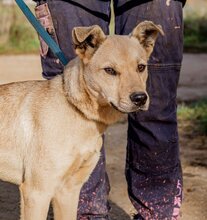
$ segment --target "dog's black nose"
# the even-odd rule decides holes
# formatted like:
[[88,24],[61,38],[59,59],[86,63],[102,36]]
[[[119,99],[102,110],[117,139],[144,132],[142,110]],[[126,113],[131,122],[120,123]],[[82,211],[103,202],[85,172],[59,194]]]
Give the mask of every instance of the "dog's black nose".
[[130,97],[131,101],[137,106],[141,106],[145,104],[147,100],[147,97],[146,93],[135,92],[131,94]]

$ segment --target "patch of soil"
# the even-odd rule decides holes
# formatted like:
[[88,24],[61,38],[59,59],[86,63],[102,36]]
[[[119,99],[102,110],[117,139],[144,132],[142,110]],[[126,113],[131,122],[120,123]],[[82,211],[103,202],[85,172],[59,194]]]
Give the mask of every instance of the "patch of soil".
[[[197,132],[192,129],[193,128],[189,129],[189,123],[179,123],[180,147],[182,165],[183,169],[184,187],[184,199],[181,212],[181,220],[203,220],[207,219],[207,211],[206,207],[207,201],[207,168],[206,164],[207,158],[207,136],[201,135]],[[128,199],[126,191],[126,183],[124,175],[124,171],[125,151],[126,141],[123,137],[126,135],[127,129],[127,123],[123,124],[117,124],[108,129],[106,133],[105,143],[107,152],[107,159],[108,171],[111,182],[112,187],[110,196],[111,200],[119,206],[123,208],[130,217],[134,211],[133,207]],[[125,220],[118,217],[114,219],[121,220]]]

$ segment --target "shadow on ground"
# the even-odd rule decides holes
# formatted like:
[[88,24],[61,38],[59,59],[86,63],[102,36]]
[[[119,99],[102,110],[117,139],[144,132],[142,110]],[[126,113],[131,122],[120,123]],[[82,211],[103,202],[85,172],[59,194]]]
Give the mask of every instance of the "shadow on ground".
[[[18,187],[12,184],[1,181],[0,182],[0,220],[18,220],[20,215],[20,197],[18,189]],[[110,215],[111,219],[112,220],[130,220],[130,218],[128,214],[121,208],[111,201],[110,200],[111,209],[112,207]],[[48,216],[48,220],[52,220],[53,218],[52,210],[50,207],[50,211]]]
[[111,201],[110,200],[110,205],[112,209],[111,208],[110,216],[111,220],[129,220],[131,219],[129,215],[120,207],[116,205],[116,204]]

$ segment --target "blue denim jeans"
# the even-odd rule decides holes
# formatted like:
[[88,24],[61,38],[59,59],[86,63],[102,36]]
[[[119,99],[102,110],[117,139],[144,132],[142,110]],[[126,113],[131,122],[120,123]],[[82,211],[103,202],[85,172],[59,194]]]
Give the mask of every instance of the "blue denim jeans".
[[[128,185],[128,190],[129,196],[134,206],[139,214],[143,219],[158,220],[177,219],[182,199],[182,175],[179,154],[176,109],[176,92],[180,71],[182,59],[183,35],[182,4],[180,1],[152,0],[114,0],[115,20],[115,30],[116,34],[129,34],[138,23],[145,20],[152,20],[157,24],[161,24],[165,33],[164,37],[159,37],[156,43],[154,51],[149,61],[149,67],[148,90],[151,101],[149,111],[145,112],[137,112],[129,115],[128,137],[126,167],[126,178]],[[110,10],[110,0],[50,0],[48,4],[52,18],[54,29],[56,33],[55,38],[68,59],[72,59],[75,56],[72,48],[71,33],[72,28],[76,26],[89,26],[95,24],[100,25],[106,34],[109,32]],[[105,168],[105,157],[103,148],[100,160],[87,183],[83,186],[80,197],[78,212],[78,220],[93,219],[108,219],[108,215],[109,207],[107,201],[107,196],[109,192],[109,183]],[[57,60],[50,50],[43,48],[46,52],[44,57],[41,58],[43,70],[43,76],[48,79],[62,73],[63,67]]]

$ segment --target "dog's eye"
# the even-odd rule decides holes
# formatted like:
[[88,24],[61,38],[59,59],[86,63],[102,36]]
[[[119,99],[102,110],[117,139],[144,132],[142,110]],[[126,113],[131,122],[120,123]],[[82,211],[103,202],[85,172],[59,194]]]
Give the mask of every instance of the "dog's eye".
[[139,72],[143,72],[145,70],[146,66],[147,65],[141,64],[139,64],[137,68]]
[[117,73],[113,68],[108,67],[104,68],[104,69],[107,74],[114,75],[114,76],[118,74]]

